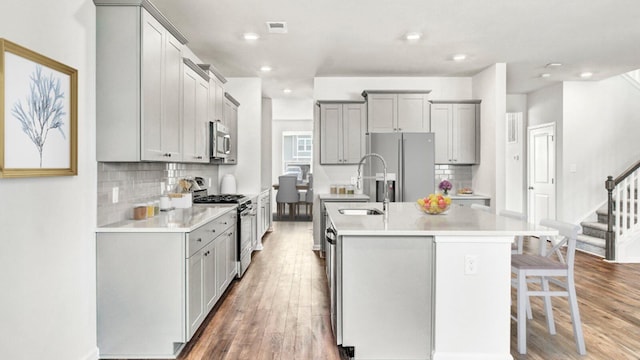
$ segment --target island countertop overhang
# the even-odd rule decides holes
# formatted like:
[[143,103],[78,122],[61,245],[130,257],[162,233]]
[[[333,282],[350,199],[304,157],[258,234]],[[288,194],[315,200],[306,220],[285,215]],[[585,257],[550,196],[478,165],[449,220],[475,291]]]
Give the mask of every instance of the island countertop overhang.
[[385,222],[384,215],[346,215],[340,214],[339,210],[347,208],[371,208],[382,209],[382,203],[373,203],[326,203],[326,209],[338,236],[472,236],[477,237],[492,236],[496,237],[526,235],[540,236],[545,235],[556,235],[557,231],[553,229],[476,210],[466,207],[455,206],[450,208],[446,214],[434,215],[428,215],[419,210],[414,203],[389,203],[388,218]]

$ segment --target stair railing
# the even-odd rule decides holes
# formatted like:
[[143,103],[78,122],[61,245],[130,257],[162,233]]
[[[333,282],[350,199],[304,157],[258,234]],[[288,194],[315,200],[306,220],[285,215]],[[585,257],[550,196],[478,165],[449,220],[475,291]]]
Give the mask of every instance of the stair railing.
[[607,230],[605,236],[606,245],[605,250],[605,258],[608,260],[615,260],[616,244],[616,239],[620,239],[621,235],[636,228],[639,225],[636,216],[638,212],[636,206],[636,193],[639,189],[640,169],[640,160],[614,179],[612,176],[608,176],[605,182],[605,187],[608,193],[608,201],[607,210],[608,214],[607,225]]

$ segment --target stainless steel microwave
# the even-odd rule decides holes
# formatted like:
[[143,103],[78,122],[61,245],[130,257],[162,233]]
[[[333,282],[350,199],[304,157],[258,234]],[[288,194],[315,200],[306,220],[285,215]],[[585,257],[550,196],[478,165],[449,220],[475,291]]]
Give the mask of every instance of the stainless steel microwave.
[[231,147],[231,138],[228,130],[221,122],[215,121],[217,122],[209,122],[209,132],[210,134],[209,139],[210,159],[225,159],[229,155]]

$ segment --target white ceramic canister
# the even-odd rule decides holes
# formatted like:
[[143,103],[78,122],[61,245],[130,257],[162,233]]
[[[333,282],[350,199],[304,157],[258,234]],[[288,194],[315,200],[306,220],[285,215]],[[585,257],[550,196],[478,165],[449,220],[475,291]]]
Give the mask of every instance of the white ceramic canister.
[[232,174],[225,174],[222,178],[220,184],[220,194],[237,194],[236,180],[235,176]]

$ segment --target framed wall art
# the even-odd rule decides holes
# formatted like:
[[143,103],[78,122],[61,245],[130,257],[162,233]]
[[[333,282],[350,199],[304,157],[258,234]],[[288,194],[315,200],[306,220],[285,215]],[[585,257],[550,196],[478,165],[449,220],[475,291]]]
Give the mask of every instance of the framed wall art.
[[6,178],[48,176],[72,176],[77,174],[77,70],[0,37],[0,177]]

